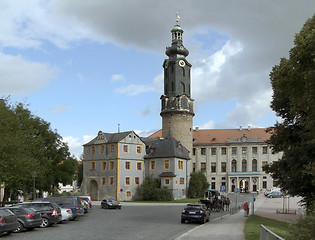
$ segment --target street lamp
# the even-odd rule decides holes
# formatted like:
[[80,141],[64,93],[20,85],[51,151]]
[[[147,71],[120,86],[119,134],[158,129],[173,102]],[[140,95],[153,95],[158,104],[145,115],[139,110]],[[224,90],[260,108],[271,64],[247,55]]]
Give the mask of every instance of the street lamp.
[[33,171],[32,175],[33,177],[33,201],[36,197],[35,198],[36,195],[35,180],[36,176],[36,171]]

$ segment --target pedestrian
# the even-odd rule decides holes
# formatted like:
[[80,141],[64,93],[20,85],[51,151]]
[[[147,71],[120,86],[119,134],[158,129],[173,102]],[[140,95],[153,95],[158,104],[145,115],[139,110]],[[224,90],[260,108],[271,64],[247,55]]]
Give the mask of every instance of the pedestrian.
[[247,202],[245,202],[243,206],[244,212],[244,216],[247,217],[249,213],[249,207]]

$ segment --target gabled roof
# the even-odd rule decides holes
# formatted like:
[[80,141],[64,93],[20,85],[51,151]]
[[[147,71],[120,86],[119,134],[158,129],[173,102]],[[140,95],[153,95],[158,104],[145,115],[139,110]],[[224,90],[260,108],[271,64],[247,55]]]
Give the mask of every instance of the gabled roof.
[[178,141],[171,135],[171,131],[169,131],[169,133],[168,137],[164,139],[160,138],[152,139],[143,139],[143,140],[147,146],[147,153],[144,157],[145,159],[152,158],[168,158],[175,157],[185,159],[190,159],[189,155],[189,151]]
[[[249,128],[247,129],[244,128],[240,129],[201,129],[193,131],[193,145],[205,145],[220,144],[224,144],[231,143],[233,140],[245,138],[258,142],[265,142],[270,139],[271,135],[270,133],[266,133],[266,128]],[[162,130],[160,130],[148,137],[153,138],[162,137]]]
[[137,134],[132,131],[123,132],[115,133],[105,133],[101,131],[99,131],[98,134],[98,136],[93,139],[89,142],[83,145],[84,146],[95,145],[100,144],[113,143],[117,143],[119,142],[130,134],[133,133],[140,138]]

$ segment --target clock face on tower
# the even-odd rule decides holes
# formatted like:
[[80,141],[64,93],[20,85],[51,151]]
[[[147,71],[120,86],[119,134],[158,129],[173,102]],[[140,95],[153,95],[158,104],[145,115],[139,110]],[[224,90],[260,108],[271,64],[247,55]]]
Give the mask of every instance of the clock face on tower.
[[184,67],[186,65],[185,62],[186,61],[180,60],[179,62],[179,66]]

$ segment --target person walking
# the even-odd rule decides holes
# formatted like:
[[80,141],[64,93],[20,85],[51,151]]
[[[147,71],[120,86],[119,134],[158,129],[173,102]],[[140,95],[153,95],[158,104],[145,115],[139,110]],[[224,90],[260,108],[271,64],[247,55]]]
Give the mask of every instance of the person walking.
[[244,216],[247,217],[249,213],[249,209],[248,202],[245,202],[243,206],[244,212]]

